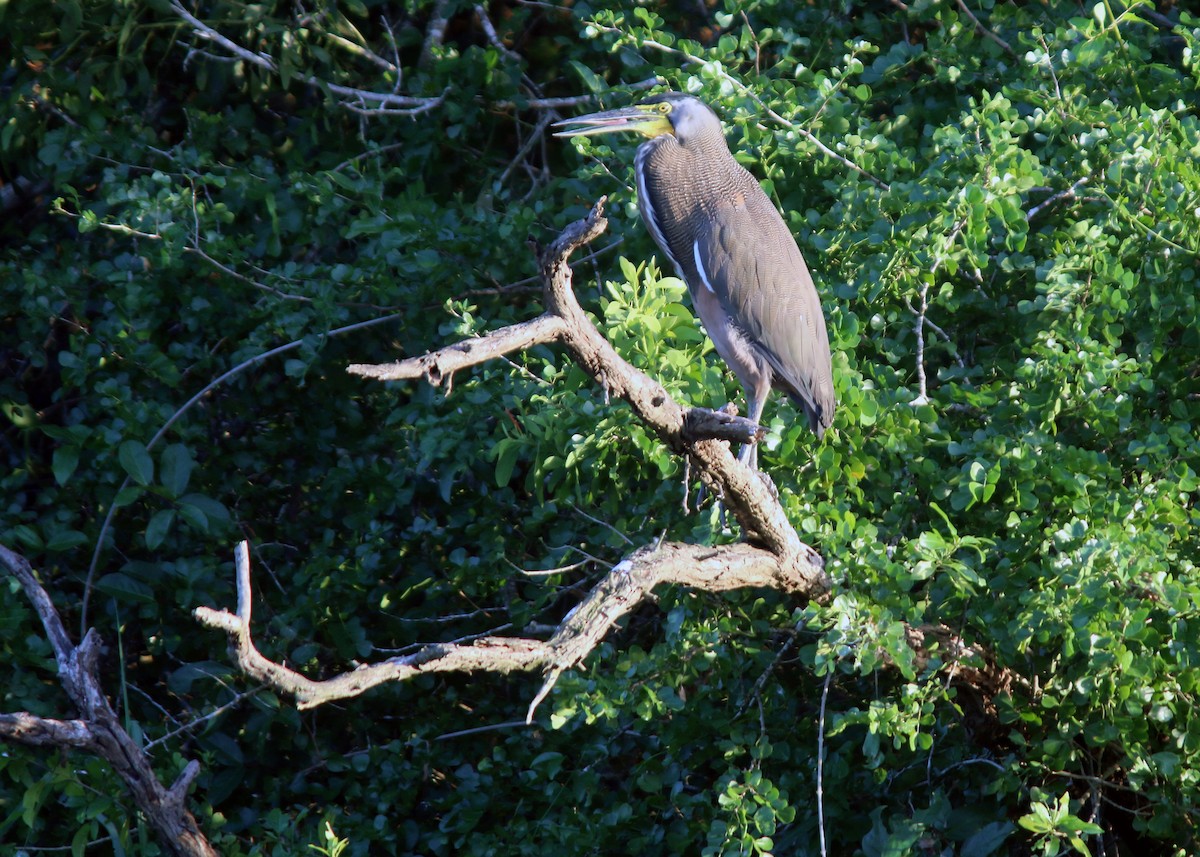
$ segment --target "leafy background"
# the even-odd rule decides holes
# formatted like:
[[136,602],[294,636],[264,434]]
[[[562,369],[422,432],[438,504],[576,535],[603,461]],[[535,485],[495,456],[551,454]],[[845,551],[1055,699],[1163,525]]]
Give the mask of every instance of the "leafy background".
[[[548,4],[435,2],[203,3],[189,9],[208,26],[278,63],[270,72],[203,40],[164,0],[0,4],[1,325],[0,539],[34,562],[72,628],[94,624],[108,644],[103,674],[116,704],[168,782],[191,757],[205,765],[190,800],[222,854],[300,854],[310,844],[351,854],[697,853],[865,854],[1196,853],[1200,740],[1196,694],[1200,367],[1197,296],[1200,21],[1172,4],[936,2],[799,5],[773,2]],[[413,354],[538,312],[532,250],[609,193],[610,231],[576,272],[579,295],[620,351],[690,404],[717,405],[738,396],[635,217],[631,140],[554,141],[548,120],[627,102],[652,78],[709,101],[724,118],[731,145],[780,206],[816,274],[830,324],[839,406],[834,429],[818,444],[786,401],[773,401],[764,459],[802,536],[820,549],[837,584],[828,604],[798,606],[773,593],[664,592],[557,688],[530,729],[518,727],[537,677],[432,677],[305,713],[232,671],[223,640],[194,624],[193,607],[232,605],[231,545],[253,543],[258,637],[267,654],[317,676],[427,642],[553,624],[626,549],[659,536],[725,540],[711,514],[684,512],[684,471],[627,413],[549,347],[454,378],[452,391],[357,381],[343,367]],[[6,746],[0,754],[0,842],[88,853],[160,853],[111,772],[93,758]],[[0,613],[3,710],[70,717],[36,619],[11,580]],[[308,80],[441,100],[419,115],[361,114]],[[988,660],[955,665],[914,659],[905,630],[945,624]],[[538,99],[583,94],[598,100],[550,111]],[[999,686],[972,689],[971,675],[1003,676]]]

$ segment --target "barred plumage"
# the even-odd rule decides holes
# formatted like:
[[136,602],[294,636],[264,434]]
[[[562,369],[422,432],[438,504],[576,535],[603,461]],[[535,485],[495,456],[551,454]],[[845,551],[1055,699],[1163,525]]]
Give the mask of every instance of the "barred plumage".
[[[639,147],[635,161],[640,210],[650,233],[687,285],[696,311],[718,351],[737,376],[746,393],[749,417],[758,422],[771,387],[785,391],[804,412],[819,439],[831,424],[836,403],[826,323],[810,272],[785,222],[752,175],[733,159],[716,115],[703,101],[673,93],[654,97],[636,106],[560,122],[585,127],[562,135],[634,130],[650,138]],[[747,447],[741,456],[755,463],[754,447]]]

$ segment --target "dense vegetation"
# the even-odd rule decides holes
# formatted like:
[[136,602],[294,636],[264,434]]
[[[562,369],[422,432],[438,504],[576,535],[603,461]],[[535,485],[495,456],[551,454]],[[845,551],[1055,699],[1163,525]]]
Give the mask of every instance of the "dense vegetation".
[[[32,561],[73,629],[94,625],[108,644],[104,673],[113,700],[168,782],[190,757],[204,764],[191,805],[222,854],[289,854],[347,839],[347,854],[884,854],[1197,853],[1199,809],[1200,336],[1197,265],[1200,248],[1200,21],[1168,4],[949,2],[843,4],[610,2],[472,4],[450,0],[186,3],[192,23],[164,0],[68,0],[0,5],[0,330],[0,540]],[[349,379],[343,366],[411,354],[538,312],[532,241],[544,242],[607,193],[613,220],[596,257],[577,268],[577,291],[619,350],[690,404],[719,405],[739,395],[654,255],[631,193],[632,141],[555,141],[546,126],[560,116],[627,103],[652,79],[708,100],[725,119],[730,144],[778,202],[816,274],[830,326],[840,410],[820,444],[780,397],[767,406],[771,434],[762,455],[802,536],[821,551],[837,584],[827,604],[796,605],[775,594],[666,591],[553,692],[531,729],[520,725],[537,676],[424,679],[305,713],[236,673],[220,636],[195,625],[194,606],[232,606],[231,546],[251,540],[258,583],[257,636],[268,654],[316,676],[432,641],[555,623],[631,541],[729,539],[711,514],[684,511],[684,467],[551,348],[455,378],[451,392]],[[113,773],[93,757],[6,745],[0,753],[0,843],[99,853],[159,854]],[[15,582],[0,582],[0,709],[70,718],[41,629]],[[981,655],[955,665],[913,657],[911,628],[948,627]],[[385,112],[337,86],[412,97]],[[249,56],[202,35],[198,24],[224,35]]]

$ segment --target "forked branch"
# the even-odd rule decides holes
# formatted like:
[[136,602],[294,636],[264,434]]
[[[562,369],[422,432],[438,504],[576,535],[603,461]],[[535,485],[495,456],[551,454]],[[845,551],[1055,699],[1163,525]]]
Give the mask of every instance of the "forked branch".
[[483,671],[503,673],[541,669],[546,679],[527,711],[529,719],[563,672],[579,664],[623,617],[646,599],[655,587],[667,582],[715,592],[748,587],[773,588],[805,601],[823,595],[830,587],[819,554],[801,542],[766,480],[730,455],[728,441],[757,442],[761,429],[749,420],[704,409],[686,409],[673,400],[661,384],[626,363],[590,321],[573,294],[568,260],[572,252],[598,237],[606,229],[602,198],[585,219],[570,224],[540,258],[545,308],[542,316],[422,355],[386,365],[351,365],[348,372],[381,380],[424,379],[433,384],[449,384],[455,372],[540,344],[559,343],[610,394],[623,399],[670,449],[689,458],[700,477],[737,517],[748,542],[714,547],[666,542],[638,548],[615,566],[555,630],[550,639],[489,636],[462,644],[430,644],[411,654],[364,666],[319,682],[264,657],[251,637],[251,583],[248,545],[240,545],[236,554],[238,601],[237,614],[201,606],[194,614],[205,625],[225,631],[240,667],[250,676],[294,697],[302,709],[358,695],[383,683],[404,681],[422,673]]
[[751,441],[759,438],[759,428],[754,422],[702,409],[687,409],[675,401],[660,383],[625,362],[591,322],[573,294],[569,257],[575,250],[598,238],[606,228],[602,197],[584,220],[570,224],[542,255],[540,264],[544,293],[545,313],[536,319],[496,330],[481,338],[452,345],[425,355],[383,365],[349,365],[348,372],[381,380],[424,378],[437,385],[452,373],[537,344],[562,343],[579,365],[610,394],[626,401],[637,415],[672,451],[691,458],[702,481],[716,492],[735,516],[748,540],[764,547],[797,572],[807,568],[810,598],[823,593],[827,587],[819,555],[802,543],[762,475],[742,464],[730,453],[726,440]]
[[100,645],[96,632],[89,630],[78,647],[73,645],[48,594],[38,581],[29,563],[21,556],[0,545],[0,565],[19,581],[39,617],[56,657],[60,682],[79,715],[75,720],[54,720],[23,712],[0,714],[0,740],[14,741],[34,746],[58,746],[82,750],[102,757],[123,780],[141,811],[145,814],[166,852],[181,857],[216,857],[216,853],[199,828],[192,813],[185,806],[186,791],[201,769],[196,761],[189,762],[171,787],[164,787],[155,774],[145,753],[124,728],[100,686],[96,668]]
[[505,673],[543,669],[547,676],[542,688],[531,704],[527,716],[529,720],[562,673],[579,664],[623,617],[633,610],[660,584],[672,583],[710,591],[721,591],[754,586],[772,587],[807,597],[811,585],[804,577],[780,578],[778,560],[766,550],[745,544],[710,547],[666,542],[638,549],[616,566],[560,624],[549,640],[518,637],[487,636],[466,644],[430,644],[410,654],[363,666],[325,680],[312,680],[264,656],[253,643],[251,628],[252,591],[248,542],[241,542],[235,552],[238,601],[237,614],[200,606],[193,614],[203,624],[226,632],[239,667],[249,676],[295,698],[301,710],[356,696],[377,686],[435,672],[482,672]]

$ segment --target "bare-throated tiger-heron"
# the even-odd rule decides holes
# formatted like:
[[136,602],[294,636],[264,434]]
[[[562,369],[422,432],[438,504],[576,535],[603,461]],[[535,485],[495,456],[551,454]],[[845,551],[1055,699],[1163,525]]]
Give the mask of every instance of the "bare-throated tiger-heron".
[[[752,175],[735,160],[727,145],[719,118],[704,102],[687,95],[670,93],[654,96],[634,106],[582,116],[555,123],[568,128],[555,134],[564,137],[631,131],[649,138],[637,149],[635,164],[639,209],[652,236],[687,285],[695,309],[721,357],[731,367],[745,391],[749,418],[757,424],[772,386],[788,394],[803,411],[818,439],[831,424],[836,403],[826,322],[810,272],[784,220]],[[747,444],[738,457],[756,467],[757,446]]]

